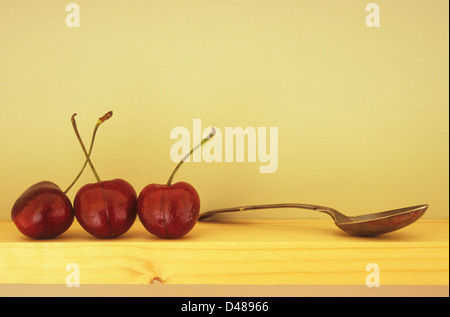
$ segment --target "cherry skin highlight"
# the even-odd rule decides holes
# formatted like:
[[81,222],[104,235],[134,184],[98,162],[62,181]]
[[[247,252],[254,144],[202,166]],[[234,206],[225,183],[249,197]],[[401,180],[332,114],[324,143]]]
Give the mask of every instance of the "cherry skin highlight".
[[56,184],[48,181],[43,181],[33,185],[21,194],[12,207],[11,216],[12,220],[20,232],[26,236],[35,239],[47,239],[56,237],[62,234],[72,225],[74,218],[74,213],[70,199],[67,196]]

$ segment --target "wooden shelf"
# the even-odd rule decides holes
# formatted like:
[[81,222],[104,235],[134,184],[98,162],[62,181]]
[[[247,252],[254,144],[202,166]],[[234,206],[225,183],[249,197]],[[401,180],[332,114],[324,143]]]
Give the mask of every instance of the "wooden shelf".
[[199,223],[186,237],[175,240],[158,239],[146,231],[140,223],[136,222],[129,232],[119,238],[107,240],[96,239],[85,232],[76,221],[68,231],[56,239],[36,241],[22,236],[11,221],[0,222],[0,284],[65,284],[69,271],[65,270],[69,263],[75,263],[79,268],[80,284],[147,284],[151,283],[176,284],[281,285],[366,285],[366,278],[371,272],[365,270],[369,262],[379,265],[380,285],[449,285],[449,220],[421,219],[410,226],[396,232],[372,238],[353,237],[341,232],[329,219],[297,219],[275,220],[238,219]]

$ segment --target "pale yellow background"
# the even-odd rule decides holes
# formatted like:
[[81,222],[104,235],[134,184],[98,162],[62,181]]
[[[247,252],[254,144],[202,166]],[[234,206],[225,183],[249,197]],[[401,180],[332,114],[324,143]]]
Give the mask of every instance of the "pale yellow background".
[[[102,179],[124,178],[139,192],[148,183],[165,183],[175,165],[170,158],[170,130],[181,125],[192,131],[192,119],[201,117],[203,127],[279,127],[279,168],[274,174],[259,174],[259,163],[186,163],[174,179],[190,182],[199,192],[203,210],[254,203],[295,202],[328,205],[351,215],[429,202],[428,218],[449,218],[449,187],[448,0],[375,1],[380,5],[381,28],[368,28],[365,23],[367,1],[183,0],[160,1],[74,0],[80,6],[81,28],[68,28],[65,23],[67,1],[24,1],[0,0],[0,219],[9,219],[14,200],[29,186],[41,180],[51,180],[65,189],[81,167],[83,156],[70,124],[70,116],[76,111],[80,131],[87,143],[97,118],[109,110],[114,110],[114,117],[100,128],[92,159]],[[305,211],[285,210],[275,212],[252,212],[256,217],[328,217]],[[95,181],[91,171],[87,171],[69,194],[70,199],[83,184]]]

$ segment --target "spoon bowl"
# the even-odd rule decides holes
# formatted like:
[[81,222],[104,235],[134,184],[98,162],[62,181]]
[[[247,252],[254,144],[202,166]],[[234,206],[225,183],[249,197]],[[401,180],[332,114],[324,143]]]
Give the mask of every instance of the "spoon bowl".
[[305,204],[289,203],[283,204],[275,204],[257,205],[236,207],[212,210],[201,214],[198,220],[204,221],[219,213],[230,212],[237,212],[249,210],[284,208],[294,208],[307,209],[325,213],[332,217],[337,227],[349,234],[356,236],[374,236],[391,232],[398,230],[411,224],[420,218],[425,213],[429,206],[428,204],[419,205],[407,207],[386,211],[355,216],[347,216],[332,208],[323,206]]

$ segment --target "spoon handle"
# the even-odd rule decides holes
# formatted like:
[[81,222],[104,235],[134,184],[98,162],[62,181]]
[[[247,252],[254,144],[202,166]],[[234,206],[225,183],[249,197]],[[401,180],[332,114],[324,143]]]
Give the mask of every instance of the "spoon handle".
[[271,204],[257,205],[234,207],[218,209],[205,212],[200,215],[198,220],[201,221],[205,220],[219,213],[228,212],[237,212],[249,210],[267,209],[282,208],[296,208],[312,210],[329,214],[336,221],[336,214],[341,214],[333,208],[323,206],[307,204],[291,203],[282,203],[280,204]]

